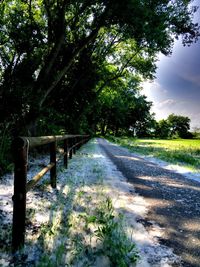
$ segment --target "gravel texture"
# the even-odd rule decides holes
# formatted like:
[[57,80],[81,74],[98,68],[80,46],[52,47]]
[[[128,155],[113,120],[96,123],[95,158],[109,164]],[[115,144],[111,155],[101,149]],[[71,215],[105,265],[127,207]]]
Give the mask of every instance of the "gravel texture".
[[145,219],[138,219],[139,222],[143,224],[148,231],[152,231],[152,226],[155,222],[160,226],[164,233],[164,234],[160,240],[161,245],[165,245],[172,248],[177,255],[181,256],[182,262],[182,266],[187,267],[200,267],[200,187],[200,183],[195,181],[189,180],[180,174],[161,168],[157,164],[147,161],[142,158],[135,155],[120,147],[102,139],[98,139],[100,146],[112,161],[134,187],[136,192],[143,197],[148,204],[148,212]]

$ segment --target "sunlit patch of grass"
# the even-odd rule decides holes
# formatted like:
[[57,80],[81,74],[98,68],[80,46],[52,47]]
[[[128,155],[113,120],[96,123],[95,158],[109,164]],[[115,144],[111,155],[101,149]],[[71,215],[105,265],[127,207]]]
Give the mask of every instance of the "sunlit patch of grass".
[[182,139],[168,140],[146,139],[139,139],[124,137],[120,138],[112,137],[108,137],[109,140],[127,148],[131,151],[146,155],[151,155],[169,162],[184,165],[195,171],[200,171],[200,140],[192,140]]

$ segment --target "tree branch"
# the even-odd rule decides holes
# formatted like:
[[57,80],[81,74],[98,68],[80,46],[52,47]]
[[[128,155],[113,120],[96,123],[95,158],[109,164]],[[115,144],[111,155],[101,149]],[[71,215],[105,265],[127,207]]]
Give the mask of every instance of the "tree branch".
[[92,32],[92,33],[79,48],[76,49],[71,57],[71,58],[68,63],[56,76],[53,82],[50,86],[46,91],[41,100],[39,103],[39,107],[41,108],[47,97],[56,86],[61,80],[67,72],[73,63],[75,58],[77,57],[80,52],[84,49],[87,44],[95,38],[98,33],[98,30],[96,30]]
[[114,76],[110,78],[105,81],[104,82],[102,86],[97,90],[97,95],[99,95],[105,86],[111,82],[112,81],[117,79],[121,77],[123,77],[123,73],[126,68],[133,58],[138,54],[139,50],[137,50],[127,61],[121,68],[121,69],[117,71],[116,75],[114,75]]
[[[65,28],[65,11],[67,3],[67,0],[66,0],[63,2],[63,6],[60,10],[59,8],[59,22],[61,29],[61,33],[57,40],[57,41],[49,55],[45,63],[38,76],[37,82],[36,85],[37,89],[39,86],[39,90],[40,90],[48,78],[51,71],[59,53],[64,42]],[[47,15],[49,20],[52,19],[51,18],[50,9],[48,5],[46,0]],[[53,23],[49,21],[48,25],[48,27],[51,27],[51,23]],[[50,34],[50,33],[51,32],[47,33]]]

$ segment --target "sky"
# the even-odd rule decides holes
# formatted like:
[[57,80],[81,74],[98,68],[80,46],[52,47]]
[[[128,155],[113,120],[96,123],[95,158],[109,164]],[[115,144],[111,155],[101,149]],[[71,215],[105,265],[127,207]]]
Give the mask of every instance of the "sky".
[[[157,64],[156,79],[152,82],[143,82],[143,92],[147,97],[147,99],[153,102],[152,112],[154,112],[156,120],[165,119],[167,118],[169,114],[173,113],[177,115],[188,116],[191,120],[191,130],[195,127],[200,127],[200,38],[197,43],[193,44],[189,47],[184,47],[181,42],[181,40],[176,41],[174,47],[172,55],[167,57],[163,55],[159,55]],[[200,22],[200,7],[195,16],[195,22]],[[200,0],[197,0],[192,3],[200,6]]]

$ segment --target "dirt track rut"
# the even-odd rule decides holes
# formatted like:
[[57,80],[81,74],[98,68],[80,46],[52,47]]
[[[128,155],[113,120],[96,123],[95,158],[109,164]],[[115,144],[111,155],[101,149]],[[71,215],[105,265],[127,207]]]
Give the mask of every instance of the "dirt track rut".
[[182,265],[185,267],[200,267],[200,183],[185,178],[181,175],[164,169],[155,164],[145,160],[135,155],[120,147],[110,143],[103,139],[99,139],[99,145],[127,179],[130,182],[134,185],[136,192],[145,198],[149,206],[149,211],[145,220],[141,220],[147,230],[151,227],[151,221],[156,222],[159,226],[163,228],[164,234],[163,238],[159,242],[174,249],[174,252],[182,258]]

